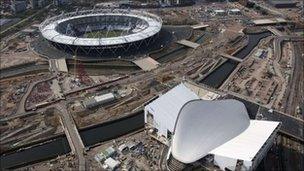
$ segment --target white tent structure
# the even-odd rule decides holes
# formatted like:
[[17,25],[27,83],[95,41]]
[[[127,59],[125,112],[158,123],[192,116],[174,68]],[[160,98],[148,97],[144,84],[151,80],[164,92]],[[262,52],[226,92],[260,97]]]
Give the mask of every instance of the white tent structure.
[[193,92],[189,89],[183,84],[180,84],[155,100],[146,106],[144,110],[145,114],[145,123],[147,123],[147,126],[155,128],[157,131],[156,135],[158,139],[162,137],[166,139],[168,138],[168,133],[173,133],[174,129],[175,122],[179,111],[185,103],[191,100],[198,99],[200,98]]

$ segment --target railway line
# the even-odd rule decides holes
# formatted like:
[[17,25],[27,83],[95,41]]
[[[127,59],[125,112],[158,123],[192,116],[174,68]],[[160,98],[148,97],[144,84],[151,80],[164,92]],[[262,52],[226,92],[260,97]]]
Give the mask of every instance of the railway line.
[[[289,113],[293,115],[296,115],[296,110],[298,106],[300,107],[304,105],[304,77],[304,59],[303,50],[304,42],[298,42],[293,44],[294,51],[293,56],[293,69],[290,81],[289,82],[287,91],[286,96],[287,98],[285,103],[284,104],[284,111],[285,113]],[[301,115],[299,116],[303,118],[303,111]]]

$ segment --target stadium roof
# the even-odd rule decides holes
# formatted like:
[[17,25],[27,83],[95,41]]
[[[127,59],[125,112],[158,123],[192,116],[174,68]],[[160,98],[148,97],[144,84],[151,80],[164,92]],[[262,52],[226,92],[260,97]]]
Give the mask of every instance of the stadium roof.
[[265,121],[250,120],[248,116],[247,111],[243,103],[236,100],[227,100],[210,101],[198,100],[193,100],[185,104],[179,113],[175,128],[172,144],[172,156],[183,163],[192,163],[204,157],[209,154],[247,161],[252,161],[264,144],[280,123],[279,122]]
[[210,151],[232,139],[244,131],[249,125],[249,118],[244,104],[236,100],[205,101],[203,100],[194,100],[185,104],[180,111],[176,122],[172,144],[172,155],[178,160],[184,163],[191,163],[200,159],[210,153]]
[[[117,45],[139,41],[150,37],[156,34],[160,31],[162,26],[162,22],[160,18],[153,14],[141,11],[129,10],[131,11],[125,10],[115,10],[111,11],[101,10],[93,10],[89,11],[83,11],[65,14],[66,15],[61,15],[48,19],[41,24],[40,29],[43,36],[50,41],[58,43],[71,45],[82,46],[106,46]],[[89,17],[93,17],[96,16],[122,16],[134,17],[142,20],[148,22],[148,27],[136,33],[122,36],[103,38],[82,38],[65,35],[57,31],[56,28],[60,23],[70,20],[73,20],[78,18]]]

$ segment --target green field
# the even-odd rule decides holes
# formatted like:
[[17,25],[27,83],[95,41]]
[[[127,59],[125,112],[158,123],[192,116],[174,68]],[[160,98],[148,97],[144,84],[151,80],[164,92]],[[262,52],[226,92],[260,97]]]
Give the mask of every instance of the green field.
[[84,37],[91,38],[101,38],[112,37],[116,37],[121,35],[122,31],[120,30],[116,30],[108,31],[108,34],[107,31],[103,30],[98,30],[100,31],[95,31],[88,33],[84,34]]

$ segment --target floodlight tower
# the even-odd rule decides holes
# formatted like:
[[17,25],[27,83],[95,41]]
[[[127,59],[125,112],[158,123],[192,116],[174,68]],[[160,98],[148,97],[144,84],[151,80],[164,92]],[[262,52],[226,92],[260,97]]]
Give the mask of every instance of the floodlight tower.
[[73,56],[74,62],[74,80],[76,80],[77,76],[77,71],[76,73],[77,65],[77,50],[76,48],[75,55]]

